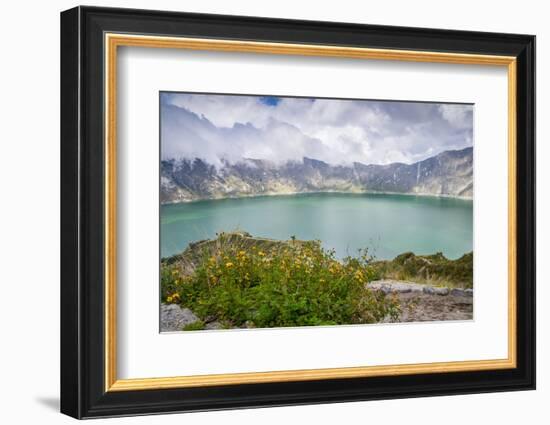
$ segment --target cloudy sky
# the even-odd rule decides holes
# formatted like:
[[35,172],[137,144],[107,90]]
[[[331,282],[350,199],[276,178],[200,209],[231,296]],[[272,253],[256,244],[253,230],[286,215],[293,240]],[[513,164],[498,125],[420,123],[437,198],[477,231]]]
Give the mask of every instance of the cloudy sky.
[[279,163],[290,160],[301,160],[304,156],[321,160],[333,164],[349,164],[353,162],[384,164],[394,162],[410,163],[427,158],[445,150],[464,148],[473,144],[473,106],[469,105],[379,101],[347,100],[173,93],[161,92],[161,154],[163,159],[178,158],[200,158],[218,166],[223,160],[236,162],[245,158],[264,159]]

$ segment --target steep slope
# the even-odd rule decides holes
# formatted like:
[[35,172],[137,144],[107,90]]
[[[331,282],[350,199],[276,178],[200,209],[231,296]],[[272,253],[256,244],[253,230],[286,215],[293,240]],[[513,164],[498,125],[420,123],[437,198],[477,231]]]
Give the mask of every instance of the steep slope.
[[473,149],[469,147],[461,150],[443,152],[435,156],[413,164],[395,163],[384,165],[354,163],[350,166],[332,165],[310,158],[304,158],[301,162],[295,161],[282,164],[275,164],[265,160],[247,159],[237,163],[224,163],[222,167],[216,167],[198,159],[164,160],[161,164],[161,203],[182,202],[201,199],[213,199],[231,197],[326,191],[353,192],[382,192],[469,197],[473,197]]

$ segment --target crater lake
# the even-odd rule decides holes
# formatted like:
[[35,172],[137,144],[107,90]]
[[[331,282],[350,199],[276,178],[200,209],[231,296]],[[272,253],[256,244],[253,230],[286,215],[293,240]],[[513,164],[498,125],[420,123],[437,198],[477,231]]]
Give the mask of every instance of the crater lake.
[[325,248],[335,250],[337,257],[342,258],[348,255],[356,255],[359,249],[368,248],[370,254],[379,259],[391,259],[404,252],[411,251],[420,255],[441,252],[449,259],[454,259],[473,249],[473,201],[457,198],[388,194],[307,193],[303,194],[250,197],[230,199],[206,200],[175,204],[166,204],[160,206],[160,253],[163,258],[182,252],[190,242],[213,238],[220,232],[245,231],[257,237],[287,240],[293,236],[301,240],[320,240]]

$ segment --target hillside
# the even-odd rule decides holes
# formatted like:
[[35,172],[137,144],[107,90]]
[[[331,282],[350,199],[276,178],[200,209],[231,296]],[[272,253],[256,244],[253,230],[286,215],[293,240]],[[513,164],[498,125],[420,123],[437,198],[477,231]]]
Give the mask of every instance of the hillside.
[[383,165],[355,163],[349,166],[331,165],[325,162],[305,157],[301,162],[295,161],[278,164],[256,159],[247,159],[237,163],[226,163],[221,167],[216,167],[200,159],[162,160],[161,165],[161,203],[173,203],[197,200],[247,196],[333,191],[358,193],[365,192],[385,192],[411,194],[453,196],[469,198],[473,197],[473,149],[469,147],[461,150],[446,151],[425,160],[411,164],[397,163]]

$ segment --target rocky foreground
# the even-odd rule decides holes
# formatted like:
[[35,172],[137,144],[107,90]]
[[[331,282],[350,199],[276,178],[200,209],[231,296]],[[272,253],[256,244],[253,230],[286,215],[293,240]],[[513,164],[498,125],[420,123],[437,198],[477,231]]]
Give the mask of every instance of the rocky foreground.
[[392,294],[397,297],[401,308],[401,314],[396,322],[444,321],[453,320],[471,320],[473,317],[473,289],[438,287],[410,282],[387,280],[375,281],[367,285],[370,289],[383,291],[387,294]]
[[[401,310],[399,318],[393,321],[398,323],[409,322],[465,320],[471,320],[473,316],[473,293],[472,289],[437,287],[405,281],[385,280],[373,281],[367,285],[370,289],[383,292],[397,297]],[[175,304],[161,304],[161,332],[179,332],[186,326],[199,321],[198,317],[188,308],[183,308]],[[218,322],[206,323],[205,330],[213,330],[223,328]]]

